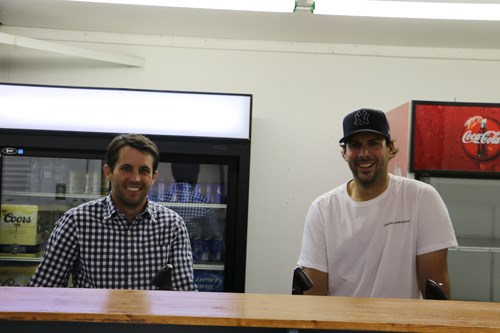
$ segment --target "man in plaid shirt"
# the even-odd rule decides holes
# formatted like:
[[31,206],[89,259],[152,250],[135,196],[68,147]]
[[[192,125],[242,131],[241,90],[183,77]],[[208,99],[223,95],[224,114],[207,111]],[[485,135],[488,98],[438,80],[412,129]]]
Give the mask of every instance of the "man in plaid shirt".
[[151,283],[156,273],[167,264],[172,264],[172,290],[194,291],[192,253],[187,230],[183,220],[177,213],[147,199],[148,191],[158,175],[159,150],[152,141],[142,135],[130,134],[116,136],[107,148],[104,172],[111,185],[111,191],[108,196],[85,203],[64,213],[58,221],[48,243],[40,265],[27,286],[52,287],[67,287],[70,275],[73,287],[88,288],[149,289],[158,289]]

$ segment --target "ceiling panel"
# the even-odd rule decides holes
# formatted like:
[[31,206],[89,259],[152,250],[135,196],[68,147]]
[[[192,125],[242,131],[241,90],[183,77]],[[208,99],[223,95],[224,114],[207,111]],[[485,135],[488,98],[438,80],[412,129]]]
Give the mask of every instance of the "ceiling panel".
[[286,13],[266,13],[214,10],[152,7],[153,6],[133,6],[72,2],[60,0],[0,0],[0,23],[7,26],[14,26],[71,30],[182,36],[195,37],[282,41],[328,43],[457,48],[500,49],[500,22],[495,22],[416,20],[341,17],[314,15],[308,12]]

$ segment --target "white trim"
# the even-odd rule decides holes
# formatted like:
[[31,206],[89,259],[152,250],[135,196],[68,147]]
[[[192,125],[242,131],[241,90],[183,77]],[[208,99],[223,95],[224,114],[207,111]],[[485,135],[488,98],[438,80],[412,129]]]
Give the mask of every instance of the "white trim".
[[115,63],[135,67],[143,67],[145,62],[143,58],[132,56],[108,53],[92,50],[84,48],[76,47],[30,38],[0,32],[0,43],[21,47],[45,51],[55,53],[73,56],[83,58],[87,58],[107,62]]
[[61,30],[3,26],[2,30],[30,36],[34,38],[56,41],[129,45],[152,46],[180,48],[210,49],[221,50],[231,50],[257,52],[271,52],[316,54],[336,56],[342,55],[387,57],[400,58],[413,58],[459,60],[500,61],[500,50],[495,49],[445,48],[415,47],[376,45],[348,44],[315,43],[254,40],[243,40],[189,37],[165,35],[119,34],[115,33]]

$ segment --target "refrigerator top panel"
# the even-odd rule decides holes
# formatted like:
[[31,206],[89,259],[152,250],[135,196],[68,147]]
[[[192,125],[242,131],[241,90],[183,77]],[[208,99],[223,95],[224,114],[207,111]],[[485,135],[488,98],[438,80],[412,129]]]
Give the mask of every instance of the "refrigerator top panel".
[[500,169],[500,104],[470,103],[412,101],[412,110],[410,171],[417,173],[441,174],[488,177],[498,177]]
[[0,84],[0,126],[5,129],[39,130],[102,133],[139,133],[147,135],[160,135],[241,139],[250,139],[252,96],[243,94],[226,94],[125,89],[51,86],[12,84]]

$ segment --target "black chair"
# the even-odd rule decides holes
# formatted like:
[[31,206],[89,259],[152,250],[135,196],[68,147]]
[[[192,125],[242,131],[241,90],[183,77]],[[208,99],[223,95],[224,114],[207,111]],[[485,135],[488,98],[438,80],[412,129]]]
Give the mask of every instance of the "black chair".
[[425,299],[440,300],[448,300],[448,297],[442,288],[442,283],[439,283],[431,279],[426,280],[425,289]]
[[172,270],[173,268],[171,264],[167,264],[167,265],[158,271],[155,275],[152,281],[153,285],[159,288],[159,290],[172,290]]
[[303,295],[304,291],[306,291],[312,288],[313,286],[313,282],[305,272],[302,267],[296,267],[294,270],[293,274],[292,289],[292,295]]

